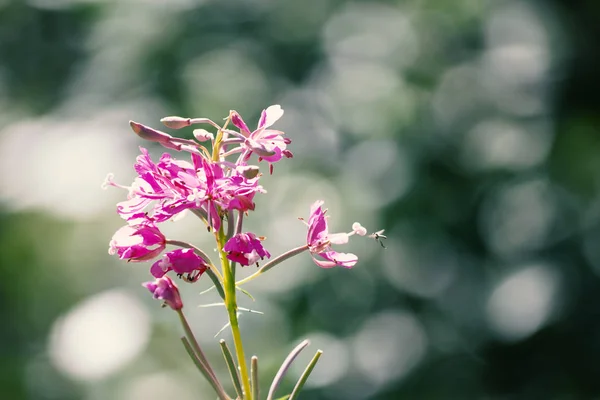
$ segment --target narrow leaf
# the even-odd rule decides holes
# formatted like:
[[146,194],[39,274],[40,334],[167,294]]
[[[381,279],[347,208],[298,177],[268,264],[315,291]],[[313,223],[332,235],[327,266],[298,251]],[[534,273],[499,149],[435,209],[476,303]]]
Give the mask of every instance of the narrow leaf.
[[252,398],[256,400],[259,400],[259,392],[258,369],[258,360],[257,356],[253,356],[251,359],[251,376],[252,394]]
[[205,290],[204,290],[198,294],[203,295],[207,293],[208,293],[216,288],[214,285],[210,287]]
[[198,369],[203,375],[211,385],[215,391],[219,399],[224,400],[230,400],[229,398],[220,385],[207,369],[207,368],[197,355],[186,337],[181,337],[184,346],[186,351]]
[[303,387],[323,352],[322,350],[317,350],[315,355],[307,366],[299,379],[290,395],[289,400],[295,400],[298,396]]
[[219,342],[222,351],[231,376],[232,382],[239,398],[242,399],[244,398],[238,370],[233,358],[232,354],[229,349],[227,345],[225,340],[221,339]]
[[246,290],[238,286],[236,286],[236,290],[237,289],[247,296],[253,301],[255,301],[255,298]]
[[246,308],[242,307],[238,307],[239,312],[240,311],[244,311],[250,313],[254,313],[264,315],[264,312],[259,311]]
[[225,303],[221,302],[217,302],[219,303],[212,303],[200,305],[197,306],[200,308],[206,308],[220,306],[225,306]]
[[295,359],[304,348],[309,345],[310,341],[308,340],[304,340],[291,351],[284,361],[276,375],[272,383],[268,393],[267,400],[273,400],[273,397],[278,387],[290,366]]
[[213,336],[216,337],[220,334],[227,328],[231,325],[230,324],[229,322],[227,323]]
[[213,282],[214,286],[217,290],[221,298],[225,300],[225,297],[224,290],[221,283],[219,279],[211,268],[206,268],[206,272],[210,278]]

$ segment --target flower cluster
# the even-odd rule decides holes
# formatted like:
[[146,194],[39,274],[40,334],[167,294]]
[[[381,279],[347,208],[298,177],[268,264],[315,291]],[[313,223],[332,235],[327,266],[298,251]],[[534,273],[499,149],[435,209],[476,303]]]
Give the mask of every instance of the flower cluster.
[[[138,175],[129,187],[115,183],[111,174],[104,184],[128,190],[127,200],[117,204],[117,212],[128,223],[116,232],[110,243],[109,253],[131,262],[142,262],[157,258],[169,244],[182,245],[178,242],[167,240],[157,225],[187,210],[191,211],[203,220],[209,231],[219,232],[225,220],[234,218],[237,212],[239,218],[255,208],[254,198],[257,193],[266,193],[259,181],[261,176],[258,165],[248,164],[253,154],[257,155],[258,162],[266,161],[272,174],[274,164],[285,158],[291,158],[292,154],[286,147],[292,142],[284,136],[284,132],[270,128],[284,113],[279,105],[273,105],[262,111],[257,128],[251,131],[238,112],[232,110],[223,127],[206,118],[165,117],[161,120],[167,127],[178,129],[200,123],[209,124],[217,129],[216,136],[202,128],[194,130],[195,140],[181,139],[133,121],[129,122],[133,131],[142,138],[187,155],[187,160],[175,158],[170,153],[164,153],[157,162],[153,161],[147,149],[140,147],[141,154],[137,157],[134,167]],[[309,250],[316,265],[325,268],[339,266],[350,268],[357,263],[355,254],[335,252],[330,245],[347,243],[349,236],[355,233],[365,235],[366,231],[357,223],[351,233],[329,234],[322,200],[312,205],[307,225],[308,233],[305,249]],[[150,272],[157,279],[171,271],[191,282],[196,281],[212,265],[206,254],[185,243],[186,248],[169,251],[151,266]],[[235,231],[227,233],[228,240],[222,248],[228,259],[245,267],[271,257],[261,243],[262,238],[251,232],[241,232],[241,224],[236,224]],[[229,122],[237,129],[226,129]]]
[[[198,124],[207,124],[216,129],[216,134],[203,129],[193,130],[194,140],[178,138],[133,121],[129,125],[139,137],[180,153],[184,157],[176,158],[166,152],[155,162],[148,151],[142,147],[134,165],[137,176],[129,187],[114,182],[110,174],[104,185],[127,189],[127,199],[117,205],[117,212],[125,221],[125,225],[114,234],[109,245],[109,253],[129,262],[142,262],[153,261],[149,269],[154,280],[143,284],[154,296],[179,314],[185,333],[184,346],[221,400],[230,400],[191,331],[182,311],[183,305],[178,288],[168,273],[174,274],[187,282],[197,282],[205,273],[209,276],[227,309],[238,362],[236,366],[225,344],[221,343],[223,351],[233,377],[240,376],[233,380],[238,398],[252,400],[258,397],[257,383],[252,381],[246,365],[237,316],[241,309],[237,305],[236,292],[241,285],[259,276],[292,256],[308,251],[316,265],[323,268],[341,267],[352,268],[358,261],[356,254],[336,252],[331,246],[347,243],[351,235],[365,236],[367,232],[359,223],[354,223],[349,233],[330,233],[322,200],[318,200],[311,206],[308,221],[301,219],[307,226],[307,234],[305,243],[274,258],[263,246],[264,237],[243,230],[244,217],[255,208],[255,194],[266,192],[260,184],[261,175],[259,166],[251,163],[252,159],[267,163],[272,175],[276,163],[293,155],[286,147],[292,142],[282,132],[270,128],[284,114],[280,106],[274,105],[262,111],[257,128],[251,131],[237,111],[231,111],[222,126],[207,118],[166,117],[161,120],[168,128],[179,129]],[[190,243],[166,238],[159,225],[185,212],[189,212],[199,217],[214,238],[220,263],[220,269],[213,263],[206,252]],[[258,268],[252,275],[235,282],[235,266],[247,266],[256,264]],[[269,395],[271,399],[289,365],[285,361],[274,380]],[[308,342],[303,342],[287,357],[291,361]],[[368,235],[381,243],[383,231]],[[176,246],[174,250],[167,250],[167,246]],[[319,360],[319,351],[312,362]],[[227,128],[230,122],[235,129]]]

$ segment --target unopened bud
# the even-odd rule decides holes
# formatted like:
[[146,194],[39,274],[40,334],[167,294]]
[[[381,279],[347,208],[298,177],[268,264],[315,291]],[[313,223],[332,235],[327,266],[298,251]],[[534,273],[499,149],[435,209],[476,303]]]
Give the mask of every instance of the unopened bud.
[[231,122],[238,128],[240,129],[240,132],[247,136],[250,135],[250,130],[241,117],[237,111],[231,110],[230,113]]
[[142,286],[146,287],[153,295],[155,299],[163,300],[165,304],[174,310],[179,310],[183,308],[183,305],[178,288],[175,284],[167,275],[164,276],[153,281],[143,283]]
[[130,125],[132,129],[137,135],[143,139],[150,141],[159,143],[165,147],[179,151],[182,145],[171,142],[174,138],[170,135],[166,133],[162,132],[138,123],[134,121],[130,121]]
[[210,132],[204,129],[195,129],[193,132],[194,137],[200,142],[204,142],[210,140],[212,141],[214,139],[214,135]]
[[177,116],[171,116],[163,118],[160,121],[166,126],[169,128],[174,129],[180,129],[191,125],[191,119],[189,118],[185,118]]
[[172,137],[168,134],[154,129],[138,123],[134,121],[129,121],[130,125],[132,129],[137,135],[143,139],[148,140],[153,142],[162,143],[170,141]]

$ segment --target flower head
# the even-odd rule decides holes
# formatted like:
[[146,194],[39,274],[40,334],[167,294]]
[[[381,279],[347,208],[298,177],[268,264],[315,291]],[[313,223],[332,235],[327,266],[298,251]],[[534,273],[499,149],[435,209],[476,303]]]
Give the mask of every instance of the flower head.
[[153,295],[155,299],[163,300],[165,304],[175,310],[180,310],[183,306],[179,291],[174,282],[167,276],[163,276],[152,281],[143,283],[142,286],[146,287]]
[[172,271],[181,276],[185,275],[185,280],[193,282],[199,279],[200,277],[209,267],[205,260],[198,256],[193,249],[189,249],[178,249],[165,253],[162,258],[154,263],[151,268],[150,271],[153,276],[157,278],[163,277],[167,272]]
[[312,205],[308,224],[307,243],[314,262],[319,266],[323,268],[330,268],[336,266],[341,266],[347,268],[353,267],[358,262],[358,257],[351,253],[340,253],[335,251],[331,248],[331,244],[344,244],[348,242],[349,236],[358,233],[356,230],[349,233],[339,233],[331,234],[328,232],[327,219],[324,212],[327,212],[322,209],[323,201],[319,200]]
[[237,262],[241,265],[245,266],[256,263],[260,260],[270,257],[270,253],[266,250],[263,247],[260,240],[252,233],[240,233],[235,235],[225,244],[224,249],[227,253],[227,258],[232,261]]
[[117,254],[120,259],[125,259],[132,262],[137,262],[146,261],[154,258],[160,254],[164,249],[166,245],[166,240],[164,236],[152,220],[147,217],[138,215],[131,221],[133,224],[127,225],[119,229],[113,236],[109,246],[109,254]]
[[268,162],[272,168],[272,163],[278,162],[284,156],[288,158],[292,158],[292,153],[285,148],[292,141],[283,138],[284,132],[268,128],[281,118],[284,112],[282,108],[278,105],[273,105],[262,111],[257,129],[251,132],[247,125],[239,114],[235,111],[231,111],[231,121],[240,131],[244,138],[242,146],[246,150],[245,161],[249,158],[252,153],[256,153],[259,157],[259,160],[264,160]]

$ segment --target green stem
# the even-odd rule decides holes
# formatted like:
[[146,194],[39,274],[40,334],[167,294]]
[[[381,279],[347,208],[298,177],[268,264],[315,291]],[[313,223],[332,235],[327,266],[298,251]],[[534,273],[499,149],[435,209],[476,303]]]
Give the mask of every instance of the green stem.
[[250,386],[250,381],[241,336],[237,315],[236,285],[232,270],[229,262],[223,249],[225,243],[226,237],[221,226],[218,236],[218,250],[221,261],[223,274],[223,280],[225,295],[225,302],[228,313],[237,360],[240,369],[240,373],[243,387],[244,395],[243,399],[252,400],[252,394]]
[[297,248],[292,249],[287,252],[282,254],[263,265],[262,267],[253,274],[235,283],[235,285],[238,286],[248,282],[254,279],[284,261],[290,258],[307,250],[309,245],[304,245]]

